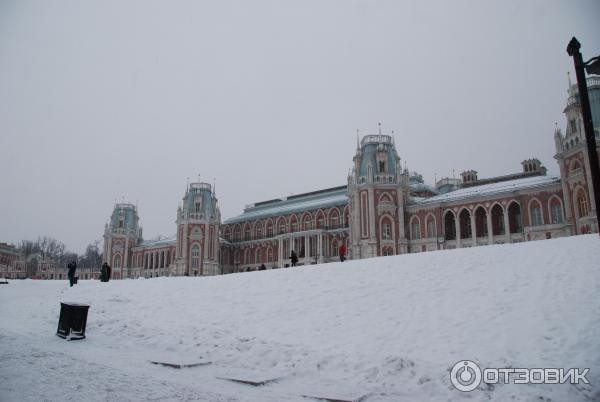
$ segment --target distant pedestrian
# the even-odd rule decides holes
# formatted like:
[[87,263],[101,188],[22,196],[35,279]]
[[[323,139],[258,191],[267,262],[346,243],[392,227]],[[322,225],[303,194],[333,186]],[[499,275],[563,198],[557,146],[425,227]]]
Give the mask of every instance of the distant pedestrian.
[[71,288],[75,282],[76,283],[75,277],[75,273],[77,266],[76,262],[74,260],[67,265],[68,271],[68,277],[70,284]]
[[291,266],[294,267],[295,267],[297,262],[298,262],[298,258],[294,250],[293,251],[292,249],[290,258],[291,262]]
[[259,270],[266,270],[266,267],[264,263],[262,263],[259,268]]
[[111,269],[110,265],[106,264],[107,266],[107,271],[106,282],[108,282],[110,280],[112,272],[112,267]]
[[340,262],[344,262],[345,260],[346,248],[344,244],[342,244],[339,248],[339,252]]
[[108,270],[108,264],[105,262],[104,262],[101,268],[100,275],[100,281],[103,282],[107,282]]

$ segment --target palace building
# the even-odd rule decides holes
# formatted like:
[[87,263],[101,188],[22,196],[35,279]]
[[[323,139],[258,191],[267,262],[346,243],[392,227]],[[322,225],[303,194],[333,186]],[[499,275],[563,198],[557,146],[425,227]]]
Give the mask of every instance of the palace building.
[[[117,203],[104,233],[104,257],[112,266],[114,279],[165,276],[204,276],[254,270],[264,264],[267,269],[287,267],[292,249],[299,256],[299,265],[318,264],[339,260],[338,251],[343,244],[350,259],[527,241],[598,232],[593,188],[577,89],[576,85],[570,85],[565,113],[567,124],[565,134],[557,125],[554,138],[560,176],[549,176],[541,162],[536,157],[522,161],[518,172],[491,178],[479,178],[476,170],[464,170],[460,179],[444,178],[431,185],[426,184],[420,174],[408,170],[398,154],[392,136],[378,133],[358,139],[350,173],[342,186],[249,204],[240,215],[222,221],[214,188],[208,183],[189,183],[177,212],[176,237],[144,242],[136,205],[128,203]],[[588,78],[588,84],[596,138],[600,140],[600,78]]]

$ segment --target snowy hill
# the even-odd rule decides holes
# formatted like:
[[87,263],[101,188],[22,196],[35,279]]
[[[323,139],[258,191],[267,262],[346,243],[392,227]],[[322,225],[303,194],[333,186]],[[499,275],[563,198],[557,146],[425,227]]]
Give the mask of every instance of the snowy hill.
[[[596,234],[553,240],[406,255],[315,266],[255,272],[205,278],[162,278],[110,282],[84,281],[70,289],[66,281],[13,281],[8,285],[0,285],[0,396],[1,401],[80,400],[102,401],[153,400],[261,401],[310,400],[301,395],[355,398],[367,394],[363,401],[508,401],[580,401],[600,399],[600,240]],[[475,360],[483,367],[541,367],[590,368],[587,378],[591,384],[537,385],[501,384],[463,393],[453,388],[448,373],[455,362],[465,359]],[[86,340],[68,342],[55,336],[60,300],[90,303]],[[148,363],[152,360],[179,363],[213,362],[205,366],[177,369]],[[227,381],[226,377],[278,380],[258,387]]]

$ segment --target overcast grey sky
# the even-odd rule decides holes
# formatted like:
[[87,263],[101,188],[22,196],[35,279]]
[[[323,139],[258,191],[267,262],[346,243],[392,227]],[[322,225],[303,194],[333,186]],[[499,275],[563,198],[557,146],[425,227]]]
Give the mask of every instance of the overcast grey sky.
[[357,128],[364,134],[375,132],[379,121],[386,131],[394,129],[399,156],[428,181],[473,167],[482,178],[519,171],[521,159],[536,156],[555,174],[553,140],[554,121],[562,126],[567,84],[566,73],[573,65],[564,48],[573,35],[581,41],[585,59],[600,54],[600,1],[593,1],[124,1],[1,1],[0,6],[0,159],[0,241],[14,242],[44,234],[60,239],[73,251],[82,252],[87,244],[101,237],[116,198],[138,202],[145,238],[174,234],[176,209],[185,190],[186,177],[215,181],[223,219],[239,214],[247,203],[344,184],[355,148]]

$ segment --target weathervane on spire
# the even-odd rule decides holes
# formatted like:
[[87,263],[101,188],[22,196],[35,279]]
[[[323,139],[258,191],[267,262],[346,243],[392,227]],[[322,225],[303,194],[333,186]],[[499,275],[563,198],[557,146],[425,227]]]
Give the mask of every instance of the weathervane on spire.
[[382,133],[382,123],[380,122],[378,122],[378,130],[380,136]]

